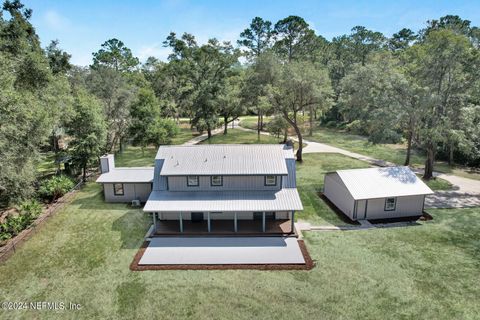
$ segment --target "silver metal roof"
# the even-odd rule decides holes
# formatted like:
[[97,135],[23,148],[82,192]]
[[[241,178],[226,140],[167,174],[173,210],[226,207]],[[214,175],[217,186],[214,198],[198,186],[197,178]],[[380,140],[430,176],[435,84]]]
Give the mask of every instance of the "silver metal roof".
[[389,167],[343,170],[335,171],[339,176],[355,200],[371,199],[376,198],[394,197],[416,195],[424,195],[431,194],[434,192],[407,167]]
[[156,159],[165,159],[161,170],[160,175],[164,176],[183,175],[264,175],[268,174],[277,175],[288,175],[285,159],[293,158],[293,149],[284,145],[257,144],[247,145],[241,145],[232,144],[228,145],[204,145],[182,146],[161,146],[158,151]]
[[153,181],[154,171],[154,167],[132,167],[130,168],[115,168],[109,172],[100,175],[100,177],[95,181],[98,183],[147,183]]
[[210,212],[271,211],[280,211],[303,210],[303,208],[297,189],[291,188],[287,188],[276,191],[224,191],[220,192],[200,191],[177,192],[167,191],[152,191],[152,192],[143,210],[147,212],[189,212],[193,211]]

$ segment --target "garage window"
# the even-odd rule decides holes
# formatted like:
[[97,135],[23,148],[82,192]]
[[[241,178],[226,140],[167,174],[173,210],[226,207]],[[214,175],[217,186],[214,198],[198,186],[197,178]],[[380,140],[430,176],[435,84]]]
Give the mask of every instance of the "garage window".
[[191,187],[198,186],[199,186],[199,177],[197,176],[188,176],[187,179],[187,186]]
[[114,195],[117,196],[123,196],[124,194],[124,185],[120,183],[116,183],[115,185],[114,183]]
[[384,211],[394,211],[396,207],[396,198],[386,198],[385,200],[385,204]]

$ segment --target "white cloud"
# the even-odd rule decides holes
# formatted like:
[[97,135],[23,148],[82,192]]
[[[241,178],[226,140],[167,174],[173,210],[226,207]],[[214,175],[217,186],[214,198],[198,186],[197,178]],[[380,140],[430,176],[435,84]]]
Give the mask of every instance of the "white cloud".
[[53,10],[49,10],[47,11],[46,11],[43,17],[45,22],[46,22],[47,26],[54,30],[63,30],[68,27],[70,26],[70,21],[66,18],[61,15],[57,12]]
[[163,47],[163,44],[159,43],[153,43],[155,44],[143,46],[137,51],[136,56],[142,61],[146,61],[147,58],[151,56],[155,57],[162,61],[167,61],[168,56],[171,52],[170,48]]

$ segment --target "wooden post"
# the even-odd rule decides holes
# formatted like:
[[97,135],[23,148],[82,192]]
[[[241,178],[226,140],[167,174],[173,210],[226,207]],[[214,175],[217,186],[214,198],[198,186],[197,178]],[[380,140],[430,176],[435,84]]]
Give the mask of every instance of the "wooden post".
[[153,232],[155,233],[157,229],[156,216],[157,213],[155,212],[152,213],[153,219],[153,228],[154,226]]
[[262,231],[265,232],[266,230],[266,221],[265,212],[262,212]]
[[179,215],[179,220],[180,232],[184,233],[183,232],[183,221],[182,212],[180,212]]
[[234,212],[234,231],[237,232],[238,232],[237,217],[237,212]]
[[292,211],[291,224],[291,233],[294,233],[294,219],[295,211]]
[[207,212],[207,222],[208,232],[211,232],[211,225],[210,216],[210,212]]

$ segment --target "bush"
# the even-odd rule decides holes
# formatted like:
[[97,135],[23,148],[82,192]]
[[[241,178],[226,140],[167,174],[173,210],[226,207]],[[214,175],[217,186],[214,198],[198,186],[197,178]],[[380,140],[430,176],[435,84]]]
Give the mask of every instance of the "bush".
[[273,119],[268,123],[267,127],[267,131],[272,135],[278,138],[283,135],[286,129],[288,129],[289,125],[287,121],[281,116],[277,115],[275,115]]
[[16,235],[22,231],[30,226],[37,217],[41,214],[42,210],[42,206],[38,201],[34,200],[30,200],[24,202],[20,205],[18,215],[10,215],[6,217],[3,223],[0,223],[0,241],[8,239]]
[[66,176],[62,175],[58,176],[55,176],[49,179],[42,182],[39,188],[38,194],[44,199],[48,201],[54,201],[62,196],[73,188],[75,184],[74,184],[73,180]]

